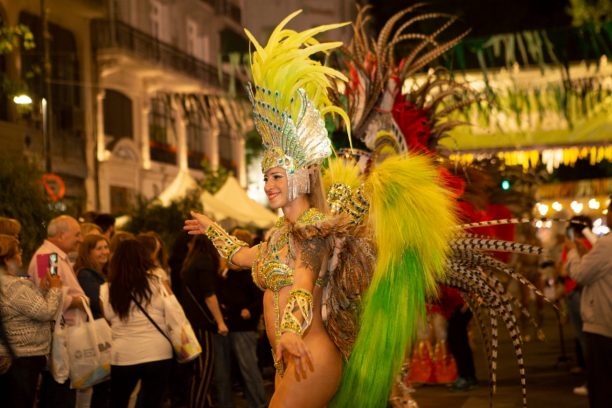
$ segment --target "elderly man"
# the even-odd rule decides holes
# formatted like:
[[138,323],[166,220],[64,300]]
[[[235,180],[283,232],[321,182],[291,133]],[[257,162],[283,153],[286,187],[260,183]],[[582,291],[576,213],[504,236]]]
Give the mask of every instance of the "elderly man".
[[[67,290],[63,305],[63,316],[67,325],[75,325],[78,314],[85,320],[85,314],[82,308],[82,298],[86,297],[83,290],[78,282],[77,278],[67,254],[75,250],[82,241],[80,227],[77,221],[70,216],[62,215],[51,220],[47,229],[47,238],[34,254],[30,263],[28,272],[35,283],[39,284],[46,271],[39,271],[37,259],[38,255],[45,255],[56,252],[58,256],[58,273],[63,285]],[[69,387],[69,380],[64,384],[56,383],[49,372],[44,372],[40,395],[40,407],[74,407],[75,396]]]
[[[612,400],[612,335],[612,233],[599,239],[588,254],[585,247],[577,241],[567,240],[566,245],[569,250],[566,268],[571,278],[583,287],[581,298],[581,313],[587,349],[587,383],[590,408],[609,407]],[[612,203],[609,203],[607,217],[607,225],[612,227]]]

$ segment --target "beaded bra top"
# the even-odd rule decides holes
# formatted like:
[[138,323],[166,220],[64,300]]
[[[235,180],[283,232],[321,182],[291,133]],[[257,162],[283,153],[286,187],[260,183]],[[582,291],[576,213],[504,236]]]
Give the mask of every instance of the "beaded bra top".
[[[259,250],[257,258],[252,268],[253,280],[258,287],[262,290],[269,289],[277,293],[281,288],[292,285],[294,281],[294,270],[292,266],[295,261],[295,255],[294,244],[290,234],[290,224],[284,217],[280,217],[277,221],[268,241],[259,245]],[[325,220],[325,215],[315,208],[311,208],[303,213],[297,220],[295,224],[306,225],[310,225]]]

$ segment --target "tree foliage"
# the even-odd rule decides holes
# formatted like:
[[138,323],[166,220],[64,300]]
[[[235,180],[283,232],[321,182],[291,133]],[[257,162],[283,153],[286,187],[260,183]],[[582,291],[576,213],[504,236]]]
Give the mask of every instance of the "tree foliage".
[[570,0],[570,4],[568,8],[568,12],[572,18],[572,24],[579,27],[588,24],[594,24],[598,27],[601,23],[612,20],[612,2],[609,0]]
[[215,194],[224,185],[228,178],[232,175],[232,171],[220,165],[217,170],[214,170],[210,164],[206,161],[202,161],[202,170],[204,174],[202,178],[198,180],[198,184],[199,188],[210,193],[211,194]]
[[161,236],[167,248],[171,248],[175,240],[181,232],[185,220],[192,210],[203,211],[201,196],[204,190],[214,195],[224,184],[232,172],[220,165],[218,170],[214,170],[207,162],[203,162],[201,167],[205,177],[198,181],[198,186],[183,197],[171,201],[169,205],[165,206],[157,199],[146,199],[142,196],[138,197],[135,204],[130,211],[130,221],[125,225],[124,229],[135,234],[146,231],[155,231]]
[[172,201],[168,206],[164,206],[157,200],[148,200],[138,196],[136,203],[133,207],[130,213],[131,220],[125,225],[124,229],[135,234],[147,231],[154,231],[160,235],[167,248],[171,248],[178,235],[181,233],[184,221],[189,215],[191,210],[202,211],[202,205],[200,200],[201,189],[193,189],[185,197]]
[[26,50],[35,48],[34,37],[30,29],[25,25],[21,24],[16,26],[4,26],[0,27],[0,55],[11,53],[16,49],[20,47]]
[[24,251],[24,261],[29,258],[46,237],[47,224],[57,213],[51,207],[47,196],[42,187],[40,180],[42,174],[38,168],[25,157],[10,157],[5,153],[1,153],[0,158],[0,203],[0,215],[16,219],[22,224],[21,241]]

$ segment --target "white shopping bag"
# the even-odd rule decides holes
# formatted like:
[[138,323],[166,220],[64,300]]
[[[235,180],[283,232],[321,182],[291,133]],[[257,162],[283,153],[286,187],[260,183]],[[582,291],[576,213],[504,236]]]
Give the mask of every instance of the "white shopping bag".
[[49,359],[49,369],[55,381],[62,384],[69,378],[69,360],[67,346],[66,342],[67,338],[66,328],[62,316],[62,310],[61,306],[59,312],[55,319],[55,323],[51,345],[51,351]]
[[112,335],[111,329],[104,318],[94,320],[89,306],[85,300],[83,303],[85,311],[89,319],[85,321],[77,317],[77,324],[67,328],[67,344],[70,366],[70,370],[71,388],[79,389],[88,388],[94,385],[107,380],[110,378],[110,370]]
[[164,306],[165,321],[167,329],[167,334],[173,346],[175,358],[179,363],[184,363],[192,360],[201,354],[202,350],[197,338],[180,304],[174,295],[167,292],[162,283],[161,289]]

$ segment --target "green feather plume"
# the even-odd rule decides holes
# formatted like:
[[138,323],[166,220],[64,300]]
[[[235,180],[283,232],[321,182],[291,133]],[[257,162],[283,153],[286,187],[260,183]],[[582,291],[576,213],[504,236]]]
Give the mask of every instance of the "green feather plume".
[[329,406],[335,407],[386,407],[395,376],[399,373],[405,354],[415,336],[419,319],[424,315],[426,298],[436,293],[436,279],[443,276],[449,242],[456,222],[450,193],[444,188],[437,171],[426,157],[422,156],[390,157],[372,171],[364,186],[365,192],[370,204],[369,221],[373,226],[377,247],[377,265],[371,284],[364,297],[360,322],[360,331],[348,362],[345,367],[340,388]]

